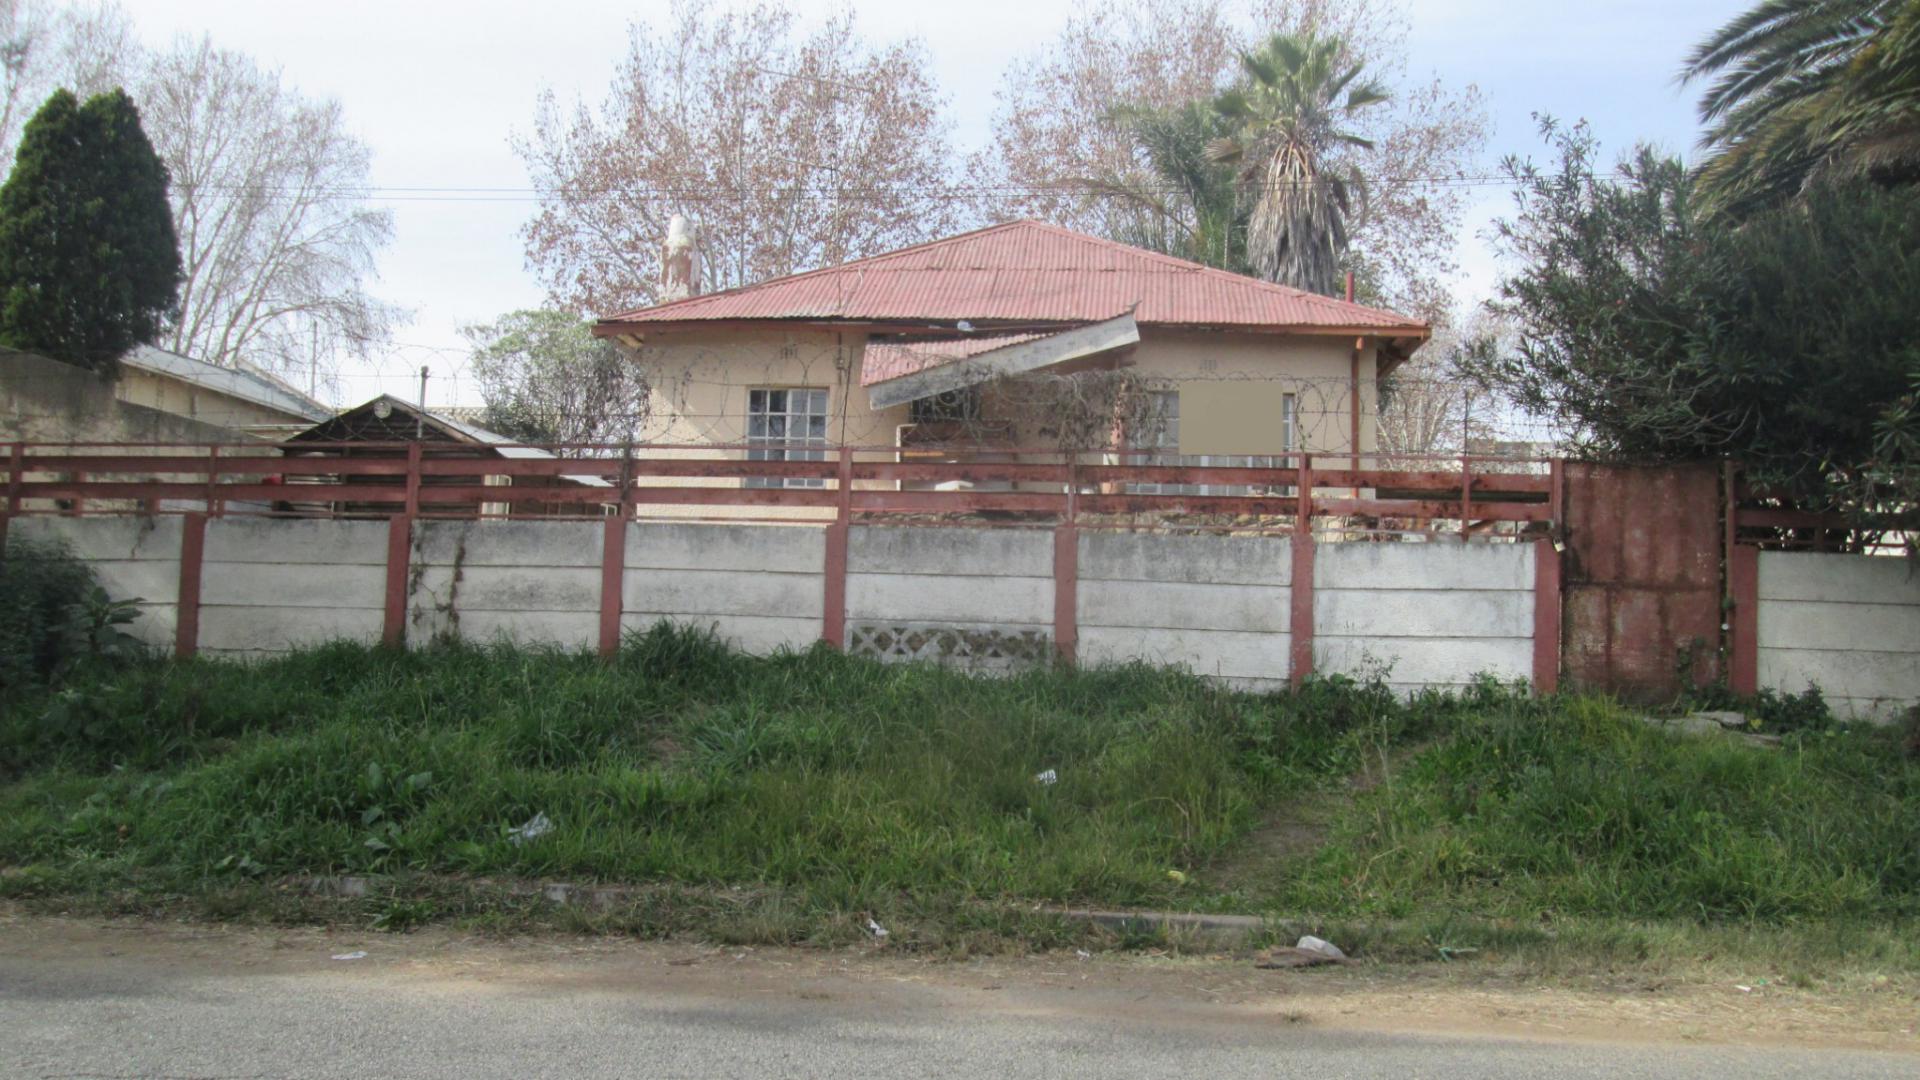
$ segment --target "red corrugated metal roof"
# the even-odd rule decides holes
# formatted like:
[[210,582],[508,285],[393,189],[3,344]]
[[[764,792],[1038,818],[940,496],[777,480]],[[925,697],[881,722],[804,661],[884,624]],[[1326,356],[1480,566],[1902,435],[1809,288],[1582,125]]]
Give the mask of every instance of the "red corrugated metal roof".
[[992,334],[934,340],[868,340],[864,350],[861,383],[865,386],[915,373],[936,366],[1046,336],[1038,333]]
[[1131,308],[1142,325],[1330,329],[1420,336],[1427,329],[1424,323],[1401,315],[1261,281],[1035,221],[1024,219],[828,268],[603,318],[605,329],[722,320],[876,321],[1085,323],[1106,319]]

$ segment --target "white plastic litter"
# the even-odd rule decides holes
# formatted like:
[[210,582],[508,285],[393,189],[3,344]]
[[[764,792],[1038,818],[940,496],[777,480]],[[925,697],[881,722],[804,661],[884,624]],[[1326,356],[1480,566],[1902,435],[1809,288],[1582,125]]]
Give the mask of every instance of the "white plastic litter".
[[1034,781],[1044,786],[1052,786],[1058,782],[1058,777],[1056,769],[1048,769],[1039,773],[1034,776]]
[[1297,949],[1307,952],[1316,953],[1335,960],[1346,960],[1346,954],[1336,946],[1324,940],[1312,935],[1301,936],[1296,945]]
[[509,831],[510,841],[517,845],[529,842],[549,833],[554,829],[554,825],[544,812],[540,812],[527,822]]
[[337,961],[350,961],[363,959],[367,957],[368,953],[363,950],[346,953],[333,955],[331,959]]
[[872,936],[876,939],[886,939],[889,935],[889,931],[870,917],[867,922],[867,928]]

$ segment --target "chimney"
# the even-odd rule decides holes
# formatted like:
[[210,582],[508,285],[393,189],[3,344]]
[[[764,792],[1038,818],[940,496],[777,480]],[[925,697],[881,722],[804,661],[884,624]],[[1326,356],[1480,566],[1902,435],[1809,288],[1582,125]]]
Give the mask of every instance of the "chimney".
[[660,302],[664,303],[700,295],[702,266],[696,227],[684,215],[674,214],[670,219],[668,233],[662,250]]

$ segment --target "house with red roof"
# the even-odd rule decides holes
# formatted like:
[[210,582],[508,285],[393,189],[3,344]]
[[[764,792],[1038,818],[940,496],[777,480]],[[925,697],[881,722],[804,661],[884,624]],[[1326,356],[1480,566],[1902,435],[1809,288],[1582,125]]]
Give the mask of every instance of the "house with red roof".
[[[1036,221],[1023,219],[819,270],[605,316],[593,332],[620,341],[648,371],[652,385],[652,441],[740,445],[751,459],[809,459],[839,444],[955,459],[1048,449],[1149,448],[1161,463],[1268,464],[1294,453],[1365,453],[1373,447],[1377,382],[1429,339],[1430,327],[1406,316],[1249,278]],[[1126,411],[1100,396],[1101,375],[1133,400]],[[1071,401],[1095,414],[1068,424],[1061,414]],[[1141,399],[1151,407],[1152,424],[1137,419]]]

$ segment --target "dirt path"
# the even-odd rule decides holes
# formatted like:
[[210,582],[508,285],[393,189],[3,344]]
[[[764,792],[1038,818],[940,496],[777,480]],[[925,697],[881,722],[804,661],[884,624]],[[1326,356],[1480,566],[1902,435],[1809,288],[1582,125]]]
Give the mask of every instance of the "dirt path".
[[[1262,972],[1240,958],[1073,954],[958,961],[914,957],[882,948],[834,951],[732,948],[545,935],[496,940],[437,928],[406,934],[307,929],[252,929],[170,923],[37,918],[0,912],[0,984],[8,967],[84,979],[101,970],[214,978],[313,975],[372,980],[412,995],[653,993],[730,1001],[750,999],[827,1003],[873,1016],[910,1008],[966,1009],[1062,1018],[1083,1017],[1205,1028],[1279,1022],[1318,1030],[1631,1044],[1680,1044],[1920,1052],[1920,983],[1862,975],[1837,986],[1807,989],[1711,982],[1589,977],[1546,982],[1463,966],[1368,967]],[[364,950],[364,959],[331,959]]]

